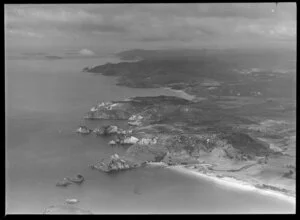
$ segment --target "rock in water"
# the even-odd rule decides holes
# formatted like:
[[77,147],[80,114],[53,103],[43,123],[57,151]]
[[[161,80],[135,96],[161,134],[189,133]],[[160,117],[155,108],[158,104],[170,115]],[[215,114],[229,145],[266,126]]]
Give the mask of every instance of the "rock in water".
[[64,178],[64,179],[58,182],[57,182],[56,186],[65,187],[66,187],[71,184],[73,183],[71,182],[70,181],[68,178]]
[[80,184],[84,181],[84,177],[80,174],[78,174],[74,177],[68,178],[68,180],[74,183]]
[[156,144],[157,143],[157,139],[155,138],[143,138],[139,140],[138,143],[138,144],[143,145],[147,145]]
[[93,131],[95,134],[101,136],[101,135],[105,136],[108,135],[107,132],[107,126],[103,126],[99,128],[95,128]]
[[134,144],[138,142],[139,140],[139,139],[133,136],[130,137],[126,138],[125,138],[123,142],[125,144]]
[[118,160],[119,159],[119,155],[117,154],[115,154],[111,156],[111,159]]
[[116,142],[113,140],[112,139],[109,143],[109,145],[116,145]]
[[93,133],[94,132],[97,135],[102,135],[104,136],[116,134],[126,134],[126,132],[122,129],[121,129],[114,125],[106,125],[108,126],[103,126],[99,128],[94,129]]
[[125,170],[137,167],[139,165],[137,165],[132,162],[125,160],[121,159],[118,154],[113,154],[115,155],[112,155],[109,162],[108,163],[98,162],[95,165],[89,166],[93,169],[97,169],[96,170],[105,172],[109,173],[114,171],[118,171]]
[[75,131],[78,133],[85,134],[89,134],[93,131],[91,130],[85,126],[81,126]]
[[69,204],[74,204],[79,203],[79,200],[77,199],[66,199],[66,203]]
[[45,209],[46,210],[42,213],[45,214],[94,214],[91,211],[82,209],[80,208],[68,205],[52,205]]
[[112,134],[117,133],[119,129],[118,128],[118,127],[113,125],[109,125],[106,129],[108,134]]

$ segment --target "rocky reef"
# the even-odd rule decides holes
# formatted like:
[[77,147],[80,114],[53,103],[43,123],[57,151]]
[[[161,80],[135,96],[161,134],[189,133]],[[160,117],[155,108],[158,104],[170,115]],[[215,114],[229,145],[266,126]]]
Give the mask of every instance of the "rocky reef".
[[85,126],[80,126],[76,131],[78,133],[85,134],[89,134],[93,131],[92,130]]
[[124,135],[129,133],[131,132],[122,129],[117,126],[113,125],[106,125],[108,126],[103,126],[99,128],[95,128],[93,131],[96,135],[103,136],[108,136],[113,135],[120,134]]
[[66,187],[74,183],[78,184],[82,184],[84,181],[84,177],[80,174],[75,175],[77,176],[71,177],[67,177],[63,178],[63,180],[58,181],[56,185],[57,186],[62,187]]
[[138,167],[139,165],[128,160],[122,158],[117,154],[115,154],[111,156],[108,162],[101,162],[103,161],[98,162],[93,165],[89,166],[93,169],[104,172],[109,173],[126,170]]

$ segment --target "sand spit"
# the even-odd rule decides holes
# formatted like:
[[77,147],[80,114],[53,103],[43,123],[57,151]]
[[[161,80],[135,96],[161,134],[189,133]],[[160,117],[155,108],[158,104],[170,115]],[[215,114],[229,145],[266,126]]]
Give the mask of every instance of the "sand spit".
[[[178,90],[172,89],[168,87],[164,87],[165,90],[166,88],[166,90],[174,92],[178,94],[180,98],[186,99],[190,101],[194,101],[196,98],[196,96],[192,95],[189,94],[182,90]],[[197,99],[199,99],[198,97]]]

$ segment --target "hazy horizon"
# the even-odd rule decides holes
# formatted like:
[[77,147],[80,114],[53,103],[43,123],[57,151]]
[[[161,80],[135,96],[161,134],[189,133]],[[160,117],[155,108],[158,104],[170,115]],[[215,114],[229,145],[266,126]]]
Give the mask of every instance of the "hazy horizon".
[[199,4],[191,3],[179,4],[41,4],[5,5],[5,45],[7,53],[20,53],[33,52],[54,53],[58,52],[75,53],[81,53],[85,55],[112,53],[130,49],[175,49],[182,48],[199,49],[203,48],[212,49],[225,49],[246,48],[259,49],[280,48],[291,49],[296,48],[296,3],[238,3],[234,4],[230,3]]

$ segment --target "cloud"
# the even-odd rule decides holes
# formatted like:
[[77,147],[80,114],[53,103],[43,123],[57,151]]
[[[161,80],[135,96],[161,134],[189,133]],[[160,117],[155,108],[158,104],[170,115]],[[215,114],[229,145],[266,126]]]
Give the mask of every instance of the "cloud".
[[10,35],[19,35],[25,37],[43,38],[43,35],[33,32],[24,30],[19,30],[11,29],[6,32]]
[[119,25],[111,24],[105,24],[87,23],[83,23],[77,28],[79,28],[83,31],[91,32],[94,31],[100,32],[117,33],[123,33],[129,31],[126,28]]
[[296,37],[296,22],[288,21],[290,22],[283,22],[271,24],[255,23],[246,24],[242,25],[236,26],[235,31],[235,33],[244,34],[244,35],[248,34],[248,35],[264,37],[264,38],[272,40],[294,40]]
[[50,39],[49,43],[57,43],[62,39],[69,40],[68,44],[89,44],[81,47],[90,47],[94,45],[105,45],[123,44],[131,42],[145,42],[154,44],[171,42],[175,45],[184,42],[207,42],[216,43],[229,41],[234,42],[242,39],[252,41],[279,41],[283,40],[296,41],[296,3],[279,3],[276,7],[275,3],[233,3],[197,4],[185,4],[82,4],[78,5],[74,4],[66,5],[62,4],[52,5],[5,5],[5,16],[6,32],[14,36]]
[[117,24],[113,24],[106,19],[105,22],[102,14],[92,14],[80,9],[76,10],[71,7],[44,7],[38,6],[40,7],[24,8],[8,8],[6,11],[6,19],[7,28],[22,29],[26,28],[29,29],[33,29],[41,31],[50,30],[58,30],[64,32],[68,31],[71,32],[90,32],[94,31],[107,32],[124,32],[125,28]]
[[96,54],[92,51],[88,49],[83,49],[79,51],[79,54],[85,56],[92,56]]

